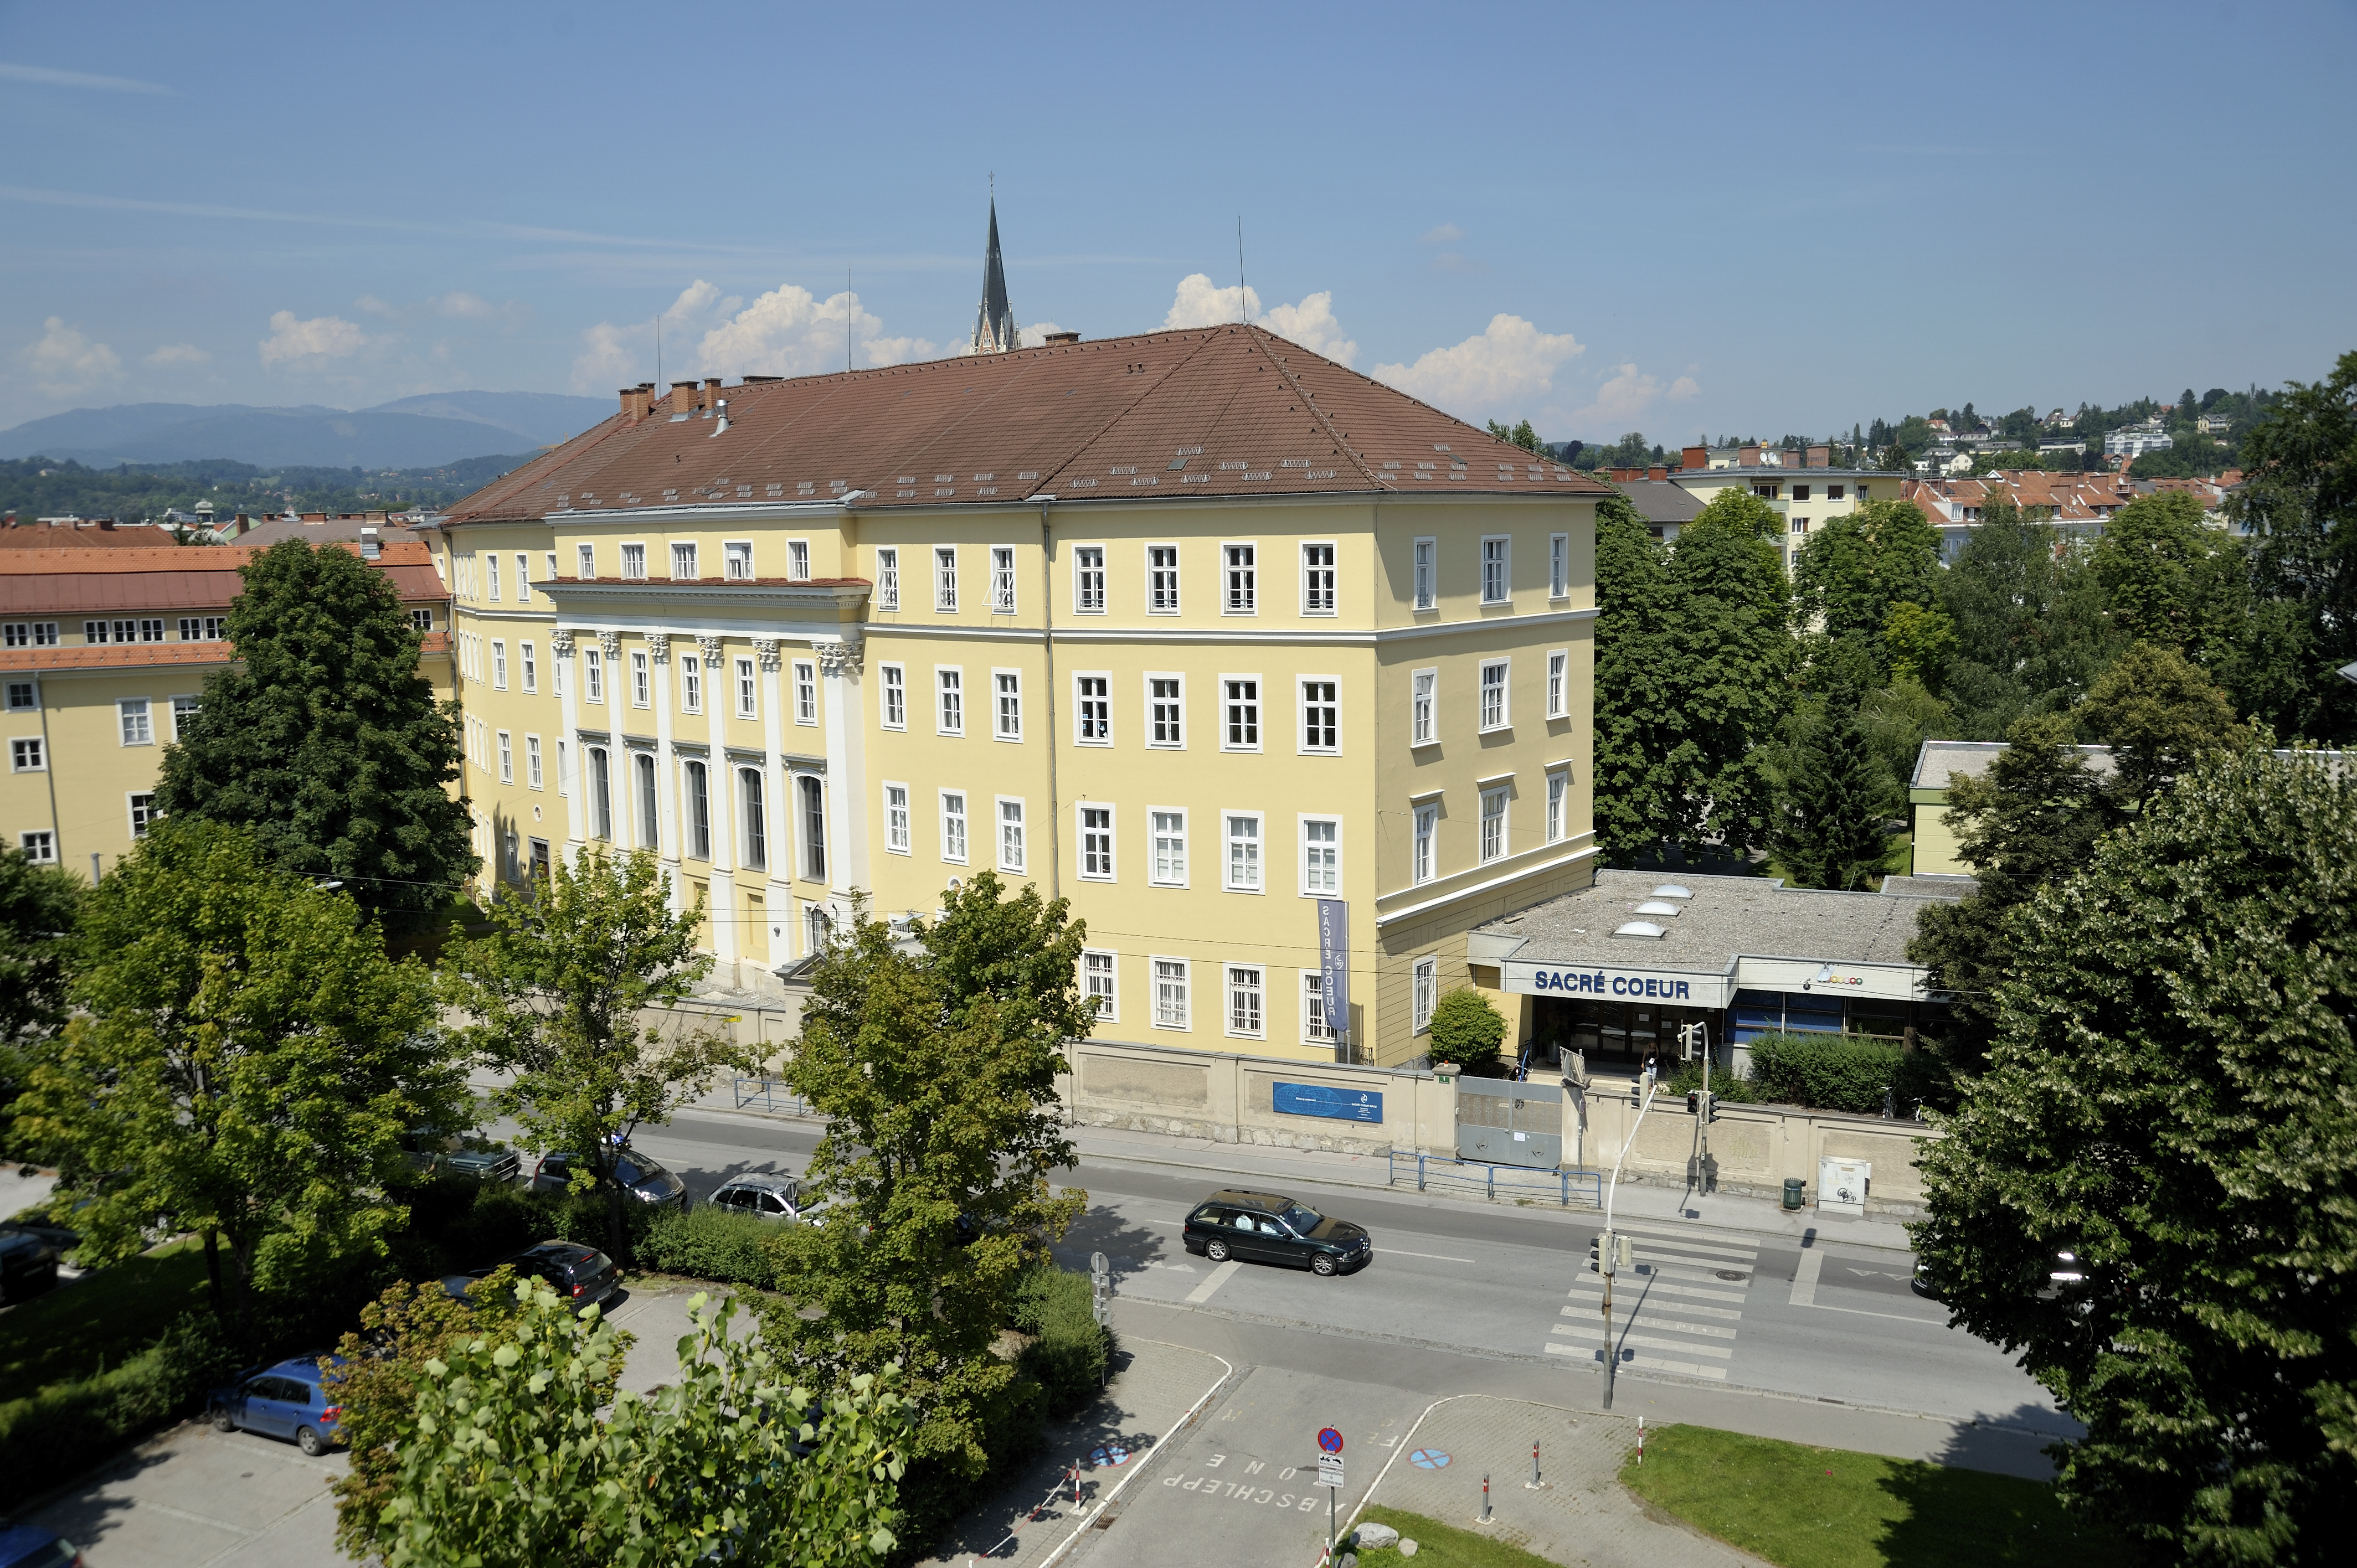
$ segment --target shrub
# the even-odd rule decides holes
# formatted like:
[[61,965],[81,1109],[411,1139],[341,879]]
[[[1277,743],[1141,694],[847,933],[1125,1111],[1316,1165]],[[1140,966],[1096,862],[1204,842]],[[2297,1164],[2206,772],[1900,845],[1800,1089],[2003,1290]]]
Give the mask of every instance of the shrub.
[[0,1506],[12,1507],[82,1470],[168,1421],[196,1411],[209,1391],[236,1365],[233,1356],[207,1316],[185,1316],[153,1345],[113,1368],[83,1379],[51,1385],[30,1396],[0,1404]]
[[1478,991],[1462,986],[1441,996],[1429,1019],[1430,1053],[1435,1061],[1455,1061],[1469,1070],[1497,1058],[1507,1030],[1506,1021],[1492,1004]]
[[1911,1114],[1914,1097],[1937,1104],[1945,1097],[1944,1080],[1937,1063],[1925,1052],[1906,1053],[1894,1047],[1826,1035],[1769,1034],[1758,1037],[1749,1045],[1751,1084],[1761,1098],[1796,1105],[1866,1114],[1879,1114],[1884,1109],[1886,1090],[1892,1091],[1900,1112]]
[[1018,1366],[1039,1381],[1049,1414],[1060,1419],[1074,1415],[1096,1399],[1104,1383],[1114,1346],[1114,1334],[1094,1320],[1092,1285],[1088,1276],[1048,1266],[1036,1269],[1023,1280],[1017,1298],[1016,1326],[1037,1337],[1020,1354]]
[[669,1208],[654,1217],[637,1244],[638,1262],[643,1268],[741,1286],[767,1288],[775,1277],[764,1247],[780,1226],[748,1214],[705,1206],[683,1213]]
[[[1722,1103],[1751,1103],[1762,1099],[1754,1082],[1726,1069],[1714,1068],[1708,1087],[1715,1098]],[[1661,1092],[1663,1097],[1679,1097],[1704,1088],[1702,1065],[1698,1062],[1681,1062],[1674,1073],[1663,1080]]]

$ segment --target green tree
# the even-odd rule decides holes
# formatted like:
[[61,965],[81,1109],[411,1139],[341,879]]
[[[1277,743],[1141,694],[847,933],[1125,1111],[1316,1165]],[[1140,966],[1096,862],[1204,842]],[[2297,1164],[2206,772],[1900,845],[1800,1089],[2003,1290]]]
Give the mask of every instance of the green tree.
[[1964,738],[1995,740],[2025,714],[2067,711],[2115,655],[2121,639],[2104,616],[2104,596],[2083,549],[2067,541],[2052,526],[2029,521],[2007,497],[1993,497],[1954,563],[1940,579],[1938,604],[1953,621],[1958,646],[1943,671],[1943,689]]
[[1429,1020],[1430,1052],[1435,1062],[1447,1061],[1475,1069],[1498,1058],[1506,1038],[1507,1022],[1493,1004],[1478,990],[1461,986],[1438,998]]
[[1798,655],[1792,630],[1790,591],[1777,543],[1782,519],[1763,500],[1738,489],[1720,490],[1682,531],[1667,566],[1665,625],[1671,703],[1663,728],[1683,737],[1669,764],[1668,836],[1684,843],[1716,838],[1739,854],[1763,843],[1773,807],[1773,786],[1760,745],[1773,736],[1790,703]]
[[2233,643],[2245,606],[2247,570],[2241,544],[2206,524],[2201,501],[2186,491],[2171,490],[2136,498],[2109,521],[2092,554],[2092,565],[2106,596],[2108,617],[2125,638],[2179,649],[2191,660],[2206,663]]
[[991,1351],[1027,1270],[1085,1208],[1085,1192],[1051,1190],[1049,1176],[1075,1160],[1057,1103],[1056,1075],[1071,1070],[1062,1050],[1091,1029],[1097,1004],[1078,995],[1076,972],[1085,929],[1028,884],[1011,898],[987,871],[946,893],[940,919],[910,922],[917,951],[905,951],[888,925],[863,913],[814,966],[787,1080],[828,1122],[803,1179],[832,1203],[829,1219],[780,1250],[777,1286],[796,1307],[824,1310],[815,1320],[784,1307],[766,1314],[766,1331],[801,1363],[844,1376],[899,1362],[922,1415],[911,1439],[913,1458],[960,1482],[984,1473],[991,1420],[1014,1396],[1015,1368]]
[[2243,707],[2280,733],[2342,745],[2357,737],[2357,686],[2334,672],[2357,658],[2357,350],[2341,354],[2329,377],[2312,385],[2292,381],[2244,437],[2242,456],[2249,478],[2229,505],[2230,516],[2260,537],[2255,560],[2255,588],[2267,605],[2252,630],[2264,654],[2247,659],[2233,687]]
[[1943,610],[1910,602],[1893,604],[1881,629],[1881,640],[1894,681],[1911,682],[1929,689],[1935,689],[1958,641],[1953,619]]
[[572,1151],[575,1188],[603,1192],[608,1207],[610,1255],[629,1255],[622,1187],[616,1175],[620,1144],[640,1123],[666,1120],[673,1109],[702,1093],[723,1068],[749,1066],[741,1049],[706,1027],[658,1027],[641,1015],[673,1008],[711,969],[713,959],[694,950],[703,904],[673,913],[668,878],[646,852],[615,854],[592,845],[524,895],[501,899],[490,909],[491,932],[450,949],[441,966],[444,1002],[468,1020],[460,1036],[477,1060],[510,1076],[491,1102],[520,1123],[525,1149]]
[[[1957,1324],[2013,1353],[2089,1431],[2056,1450],[2065,1499],[2126,1527],[2157,1560],[2201,1564],[2326,1563],[2344,1557],[2357,1477],[2357,784],[2310,759],[2280,759],[2256,747],[2212,756],[2100,848],[2083,874],[2044,890],[2020,916],[2016,968],[1999,988],[2000,1031],[1986,1071],[1923,1161],[1929,1218],[1915,1237]],[[2053,1291],[2047,1279],[2066,1250],[2083,1278]]]
[[1676,787],[1673,758],[1684,742],[1677,725],[1670,645],[1667,552],[1627,499],[1616,493],[1599,499],[1597,513],[1594,828],[1606,854],[1622,862],[1658,844],[1671,833]]
[[1487,427],[1490,434],[1498,438],[1534,453],[1539,453],[1542,444],[1530,420],[1524,419],[1512,428],[1497,421],[1487,421]]
[[1880,639],[1894,607],[1902,603],[1928,606],[1935,601],[1940,570],[1940,534],[1912,501],[1894,499],[1871,502],[1826,521],[1807,537],[1794,556],[1793,598],[1799,616],[1827,638]]
[[[0,1115],[4,1115],[24,1084],[25,1051],[49,1037],[65,1022],[72,934],[83,891],[81,881],[60,867],[35,863],[19,849],[0,849]],[[0,1122],[0,1146],[19,1153],[12,1128]]]
[[2014,972],[2014,936],[2008,920],[2042,886],[2082,869],[2092,859],[2097,841],[2121,821],[2117,799],[2075,746],[2069,715],[2047,714],[2018,720],[2007,735],[2007,748],[1993,759],[1985,778],[1958,774],[1948,781],[1950,806],[1944,820],[1958,833],[1961,857],[1975,869],[1977,889],[1961,902],[1926,907],[1907,950],[1911,961],[1933,971],[1933,988],[1953,993],[1947,1018],[1935,1031],[1935,1041],[1950,1066],[1963,1072],[1979,1071],[1996,1029],[1996,987]]
[[1893,781],[1860,722],[1855,699],[1837,692],[1807,724],[1781,797],[1770,845],[1779,864],[1800,886],[1869,891],[1885,867],[1890,851],[1888,822],[1899,802]]
[[114,1262],[145,1251],[156,1226],[202,1237],[215,1309],[240,1319],[251,1288],[285,1286],[328,1258],[382,1253],[385,1237],[407,1222],[398,1193],[413,1178],[400,1140],[421,1122],[457,1124],[464,1087],[433,1014],[430,978],[414,958],[394,964],[350,900],[272,865],[251,832],[205,821],[165,818],[87,898],[77,936],[86,961],[71,989],[81,1015],[35,1054],[18,1113],[27,1136],[62,1154],[61,1199],[77,1203],[83,1257]]
[[2131,800],[2141,801],[2172,783],[2204,750],[2242,746],[2249,738],[2222,692],[2173,648],[2140,642],[2128,650],[2098,680],[2075,715],[2082,733],[2111,746],[2118,785]]
[[678,1379],[647,1396],[619,1392],[618,1378],[627,1340],[594,1309],[581,1316],[536,1279],[510,1333],[475,1336],[425,1364],[416,1402],[391,1443],[398,1466],[378,1530],[389,1568],[464,1563],[479,1568],[631,1568],[722,1561],[755,1568],[866,1568],[891,1553],[909,1408],[890,1374],[859,1377],[824,1395],[797,1382],[799,1372],[754,1337],[729,1333],[735,1303],[692,1298],[692,1331],[678,1342]]
[[189,815],[252,828],[274,861],[296,874],[339,878],[369,910],[424,910],[440,906],[475,868],[466,805],[452,795],[461,755],[456,704],[437,704],[418,663],[419,640],[388,577],[347,549],[287,540],[261,553],[241,569],[244,588],[231,605],[227,628],[238,661],[207,678],[199,714],[164,757],[156,803],[164,815]]

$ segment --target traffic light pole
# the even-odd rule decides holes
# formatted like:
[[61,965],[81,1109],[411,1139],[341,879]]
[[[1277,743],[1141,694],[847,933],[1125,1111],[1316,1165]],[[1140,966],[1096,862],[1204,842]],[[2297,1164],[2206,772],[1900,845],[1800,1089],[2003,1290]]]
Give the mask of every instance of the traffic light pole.
[[1606,1193],[1606,1228],[1598,1240],[1598,1266],[1604,1280],[1603,1305],[1605,1380],[1602,1407],[1609,1412],[1612,1406],[1618,1356],[1612,1332],[1612,1292],[1621,1240],[1612,1229],[1612,1217],[1618,1182],[1630,1147],[1633,1145],[1645,1114],[1649,1111],[1658,1087],[1655,1079],[1648,1074],[1642,1078],[1643,1090],[1638,1115],[1621,1146]]

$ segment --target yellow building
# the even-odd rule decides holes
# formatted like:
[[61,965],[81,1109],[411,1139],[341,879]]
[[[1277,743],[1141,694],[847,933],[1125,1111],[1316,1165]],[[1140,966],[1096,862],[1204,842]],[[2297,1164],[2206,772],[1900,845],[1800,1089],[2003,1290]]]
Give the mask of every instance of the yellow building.
[[[986,869],[1070,899],[1089,930],[1082,983],[1104,1000],[1101,1037],[1307,1058],[1414,1059],[1434,997],[1464,980],[1467,929],[1590,880],[1594,480],[1505,444],[1258,328],[1239,326],[1043,348],[825,377],[625,390],[618,414],[454,508],[431,547],[452,592],[471,798],[490,874],[511,881],[592,840],[654,850],[683,897],[703,897],[722,981],[769,989],[865,898],[886,916],[930,915],[946,886]],[[1318,950],[1319,908],[1347,916],[1348,1017],[1329,1019]]]
[[[9,768],[0,783],[0,833],[37,860],[61,863],[96,877],[124,856],[153,819],[162,754],[196,709],[207,675],[231,661],[225,621],[252,546],[0,548],[0,666]],[[360,550],[390,575],[424,639],[424,670],[442,699],[452,693],[446,644],[447,599],[420,542],[356,524],[345,547]]]
[[1871,499],[1900,499],[1905,476],[1872,470],[1843,469],[1829,467],[1830,448],[1821,446],[1771,450],[1748,446],[1738,450],[1730,463],[1714,459],[1706,447],[1686,447],[1682,468],[1667,472],[1667,478],[1706,504],[1722,490],[1738,488],[1763,499],[1784,519],[1783,549],[1787,570],[1810,533],[1835,517],[1846,515]]

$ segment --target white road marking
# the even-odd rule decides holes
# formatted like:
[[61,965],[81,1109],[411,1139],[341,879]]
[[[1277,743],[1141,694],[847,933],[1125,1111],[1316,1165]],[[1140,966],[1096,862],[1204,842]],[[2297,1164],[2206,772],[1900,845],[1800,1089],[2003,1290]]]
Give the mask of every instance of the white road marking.
[[[1631,1315],[1642,1305],[1724,1321],[1739,1321],[1743,1314],[1738,1309],[1706,1306],[1684,1301],[1665,1300],[1652,1301],[1644,1296],[1632,1295],[1617,1305],[1624,1305]],[[1598,1311],[1600,1306],[1600,1294],[1590,1294],[1584,1297],[1576,1295],[1572,1299],[1579,1304],[1577,1310],[1584,1312]],[[1574,1312],[1575,1307],[1565,1307],[1562,1312],[1567,1316]]]
[[1825,1255],[1820,1251],[1810,1249],[1802,1251],[1791,1291],[1790,1305],[1797,1306],[1815,1305],[1814,1297]]
[[[1670,1283],[1659,1276],[1648,1275],[1632,1284],[1624,1278],[1620,1287],[1622,1292],[1739,1303],[1748,1299],[1744,1291]],[[1602,1276],[1587,1275],[1575,1278],[1574,1288],[1601,1289]],[[1728,1282],[1714,1282],[1721,1286]]]
[[1213,1269],[1211,1274],[1185,1298],[1186,1305],[1200,1305],[1208,1301],[1242,1266],[1242,1261],[1232,1259]]
[[1863,1316],[1870,1316],[1943,1328],[1947,1326],[1945,1320],[1927,1318],[1911,1315],[1902,1315],[1862,1309],[1836,1306],[1812,1301],[1807,1304],[1820,1310],[1828,1310]]
[[[1677,1350],[1691,1355],[1706,1356],[1719,1359],[1732,1359],[1732,1348],[1692,1344],[1682,1341],[1631,1333],[1616,1333],[1615,1337],[1620,1346]],[[1550,1333],[1565,1337],[1602,1340],[1605,1333],[1601,1327],[1578,1325],[1557,1325],[1551,1328]]]
[[[1656,1370],[1707,1380],[1727,1380],[1727,1369],[1640,1354],[1624,1357],[1620,1366],[1634,1370]],[[1547,1353],[1578,1358],[1592,1363],[1601,1364],[1602,1349],[1550,1342],[1544,1348]]]
[[1472,1259],[1417,1252],[1396,1248],[1382,1247],[1374,1250],[1379,1253],[1413,1257],[1430,1260],[1471,1264],[1478,1261]]

